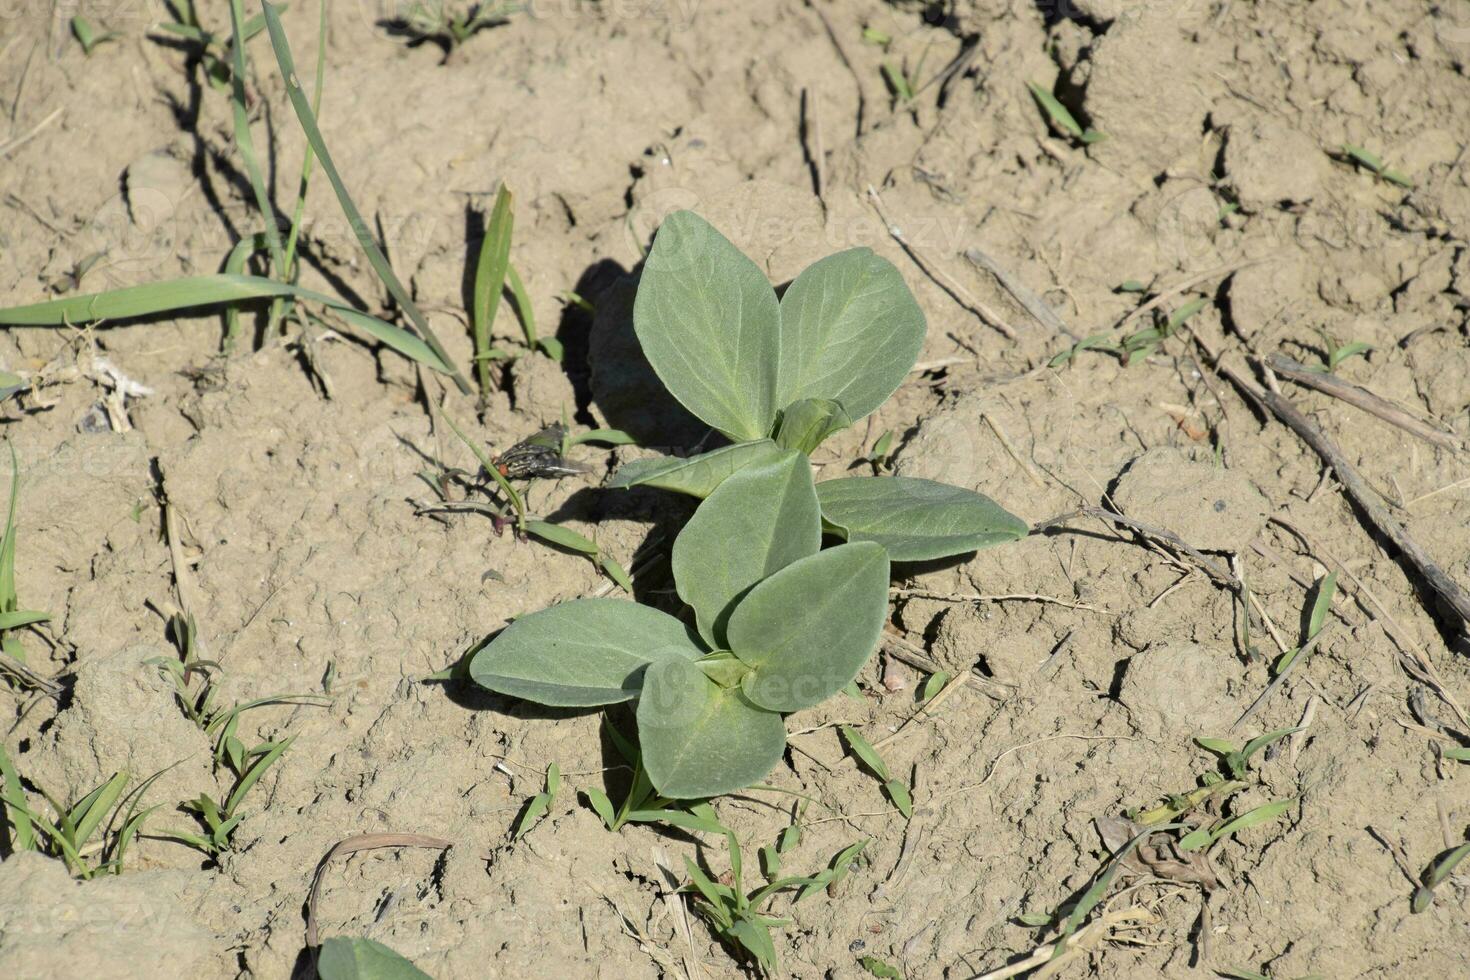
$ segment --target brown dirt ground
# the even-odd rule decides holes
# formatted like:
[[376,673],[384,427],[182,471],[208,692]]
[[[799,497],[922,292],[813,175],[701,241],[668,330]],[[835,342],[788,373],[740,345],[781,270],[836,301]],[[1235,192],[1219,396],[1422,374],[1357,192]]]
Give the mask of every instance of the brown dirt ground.
[[[672,435],[665,414],[616,399],[605,362],[589,404],[587,354],[616,355],[617,280],[669,208],[698,207],[781,282],[827,251],[865,243],[900,265],[929,317],[926,364],[872,422],[822,447],[823,474],[839,474],[882,429],[901,433],[897,470],[980,488],[1032,521],[1114,497],[1118,505],[1236,563],[1288,644],[1298,640],[1313,578],[1341,566],[1343,590],[1323,644],[1247,728],[1311,724],[1236,806],[1297,797],[1284,820],[1218,846],[1207,915],[1199,887],[1131,876],[1109,910],[1142,904],[1150,918],[1066,966],[1065,975],[1194,977],[1246,966],[1275,976],[1450,977],[1470,975],[1469,889],[1451,881],[1428,913],[1409,914],[1410,880],[1470,823],[1469,782],[1412,723],[1467,728],[1401,668],[1401,650],[1423,649],[1460,703],[1470,702],[1468,651],[1305,446],[1205,370],[1182,335],[1130,368],[1094,352],[1052,371],[1045,360],[1071,343],[1034,320],[965,251],[979,248],[1049,305],[1078,337],[1109,331],[1138,301],[1114,288],[1132,278],[1162,289],[1193,278],[1209,303],[1190,324],[1212,348],[1316,358],[1322,332],[1375,345],[1339,372],[1469,437],[1470,10],[1451,1],[1101,0],[881,4],[878,0],[550,0],[475,38],[445,64],[434,45],[410,48],[376,24],[391,4],[342,0],[331,7],[323,130],[361,206],[461,364],[470,348],[460,311],[475,215],[503,179],[518,192],[516,255],[541,320],[567,343],[567,368],[526,356],[509,368],[478,433],[500,448],[571,409]],[[598,714],[548,713],[424,679],[512,617],[601,586],[587,560],[495,534],[486,520],[415,516],[426,459],[470,460],[430,425],[403,360],[352,341],[314,346],[331,397],[282,343],[220,361],[221,318],[212,314],[73,333],[20,328],[0,335],[0,367],[59,372],[46,410],[6,408],[4,435],[23,460],[18,579],[24,604],[53,611],[54,650],[32,638],[32,667],[65,678],[66,695],[5,718],[5,748],[34,783],[73,797],[121,768],[142,775],[173,766],[150,790],[155,826],[189,824],[171,803],[222,788],[202,737],[145,660],[168,652],[153,604],[173,594],[154,486],[163,472],[197,581],[197,615],[231,698],[320,689],[331,667],[333,705],[254,711],[243,734],[297,740],[257,790],[232,852],[215,868],[179,844],[144,839],[121,878],[72,886],[57,865],[29,857],[0,863],[0,976],[286,976],[298,965],[311,869],[336,840],[367,831],[419,832],[454,840],[450,851],[374,851],[333,867],[322,895],[323,933],[376,937],[436,976],[734,976],[739,969],[698,922],[688,934],[656,864],[696,853],[725,868],[723,848],[638,827],[610,837],[572,789],[604,780]],[[872,954],[916,977],[969,977],[1006,965],[1038,942],[1014,917],[1072,898],[1107,854],[1093,821],[1192,787],[1211,762],[1191,738],[1220,734],[1266,684],[1275,647],[1258,618],[1192,566],[1099,523],[1079,523],[963,562],[903,570],[893,625],[951,669],[982,674],[909,726],[922,676],[877,657],[861,678],[867,694],[791,718],[792,750],[770,780],[819,799],[790,867],[815,869],[851,840],[874,840],[838,895],[803,903],[777,941],[784,975],[853,978]],[[108,249],[85,290],[214,270],[254,218],[222,95],[198,84],[186,50],[148,38],[160,7],[142,0],[81,5],[124,37],[84,58],[64,24],[74,5],[8,0],[0,16],[0,304],[33,302],[86,256]],[[1324,396],[1282,383],[1453,577],[1470,583],[1470,489],[1465,460]],[[626,451],[583,450],[592,475],[533,486],[532,507],[591,534],[624,563],[689,513],[668,495],[595,490]],[[385,299],[320,178],[310,189],[307,282],[382,310]],[[278,200],[290,200],[302,145],[264,39],[257,40],[257,142],[269,146]],[[844,756],[832,722],[862,723],[913,787],[917,816],[907,825]],[[1056,86],[1107,140],[1081,150],[1048,133],[1024,82]],[[98,357],[154,391],[128,405],[130,433],[96,424]],[[789,820],[782,797],[721,800],[752,854]],[[515,844],[507,830],[553,760],[569,782],[546,820]],[[895,110],[879,73],[885,58],[927,79],[974,47],[961,69]],[[1332,158],[1343,142],[1372,147],[1415,181],[1411,192]],[[317,12],[303,2],[285,16],[300,64],[311,64]],[[933,276],[898,248],[864,194],[870,184]],[[596,328],[556,298],[574,287],[607,311]],[[1068,603],[930,598],[960,593],[1050,595]],[[978,303],[1015,327],[1012,341],[971,310]],[[893,35],[889,52],[861,42],[863,25]],[[638,581],[646,596],[668,587],[657,564]]]

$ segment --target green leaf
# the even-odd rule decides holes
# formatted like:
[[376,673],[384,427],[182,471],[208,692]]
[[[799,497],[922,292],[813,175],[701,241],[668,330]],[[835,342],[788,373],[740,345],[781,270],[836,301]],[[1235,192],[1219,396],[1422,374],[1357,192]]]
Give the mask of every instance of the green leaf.
[[1288,736],[1302,730],[1300,726],[1276,729],[1258,736],[1247,742],[1242,748],[1239,753],[1242,765],[1258,752],[1284,737]]
[[1208,844],[1211,840],[1211,834],[1208,828],[1201,828],[1193,831],[1181,838],[1179,842],[1180,849],[1186,851],[1195,850]]
[[514,225],[513,196],[503,182],[495,200],[478,256],[473,289],[472,323],[474,336],[476,372],[483,397],[492,390],[490,355],[492,333],[509,267],[509,256]]
[[785,748],[785,728],[779,715],[750,704],[740,690],[717,687],[693,662],[669,660],[649,666],[637,710],[644,765],[655,788],[664,796],[675,799],[705,798],[739,790],[760,779],[777,764]]
[[803,399],[825,399],[838,401],[853,423],[862,420],[890,397],[916,362],[926,331],[925,317],[896,267],[867,248],[854,248],[823,258],[802,271],[785,291],[780,303],[780,350],[777,374],[776,406],[786,406]]
[[603,821],[607,829],[612,829],[616,821],[615,812],[610,800],[603,791],[594,787],[590,787],[582,790],[583,795],[587,798],[589,804]]
[[262,753],[255,763],[242,775],[226,801],[224,813],[233,816],[228,822],[231,827],[241,819],[238,808],[248,793],[264,774],[292,745],[297,736],[293,735],[279,742],[264,743],[253,751]]
[[429,975],[418,969],[407,959],[385,945],[366,938],[330,937],[323,942],[316,966],[321,980],[432,980]]
[[848,541],[872,541],[884,546],[893,561],[919,561],[951,556],[1023,538],[1029,533],[1029,526],[983,494],[932,481],[905,477],[852,477],[821,482],[816,486],[824,520]]
[[634,585],[632,579],[622,565],[612,558],[604,554],[599,554],[596,559],[598,564],[615,583],[631,596],[634,592]]
[[851,426],[851,421],[840,403],[829,399],[803,399],[794,403],[782,412],[777,426],[776,441],[779,446],[796,450],[808,455],[833,434]]
[[1186,851],[1194,850],[1249,828],[1275,819],[1285,813],[1295,801],[1292,797],[1262,805],[1230,820],[1210,831],[1204,833],[1204,838],[1200,840],[1201,831],[1194,831],[1179,841],[1179,849]]
[[49,621],[52,617],[49,613],[32,610],[17,610],[13,611],[0,613],[0,631],[13,629],[37,623]]
[[819,891],[844,879],[851,869],[853,863],[871,841],[871,839],[864,839],[845,848],[834,857],[826,870],[815,876],[811,883],[802,888],[792,904],[799,903]]
[[693,886],[704,898],[723,925],[728,925],[729,919],[725,909],[727,902],[733,905],[733,894],[732,889],[710,878],[693,859],[686,856],[684,859],[687,872]]
[[301,287],[261,277],[223,273],[140,285],[94,294],[84,294],[36,304],[0,310],[0,324],[24,326],[56,326],[131,318],[215,305],[230,304],[259,299],[289,296],[325,305],[347,323],[437,371],[451,374],[449,366],[423,340],[393,325],[347,307],[345,301]]
[[729,930],[730,936],[753,957],[768,975],[776,971],[776,955],[769,929],[753,919],[742,917],[733,923]]
[[881,780],[888,781],[891,777],[886,764],[868,740],[854,726],[839,726],[839,731],[853,753],[865,767]]
[[927,702],[937,695],[951,679],[951,675],[944,671],[939,671],[929,676],[924,685],[920,698],[921,702]]
[[630,488],[636,486],[649,486],[688,494],[701,498],[707,497],[730,475],[747,466],[770,462],[782,458],[786,452],[769,439],[761,439],[749,442],[740,443],[688,458],[663,457],[633,461],[621,467],[608,484],[609,488]]
[[584,535],[563,526],[539,520],[528,520],[525,524],[525,531],[552,544],[583,554],[596,555],[600,552],[598,546]]
[[1082,128],[1069,111],[1055,97],[1050,91],[1035,83],[1028,82],[1028,86],[1036,100],[1045,111],[1049,119],[1058,129],[1075,138],[1080,138],[1083,132]]
[[682,623],[659,610],[624,600],[600,598],[566,602],[519,618],[472,658],[468,669],[475,683],[490,690],[552,706],[578,707],[620,703],[638,696],[645,666],[673,659],[691,663],[703,654]]
[[874,956],[862,956],[858,962],[869,974],[881,980],[904,980],[904,974],[897,968]]
[[1337,571],[1332,571],[1321,580],[1314,600],[1309,619],[1307,639],[1314,637],[1323,629],[1336,591]]
[[1327,367],[1327,371],[1332,371],[1344,361],[1354,356],[1364,356],[1375,348],[1371,344],[1360,341],[1355,341],[1329,351]]
[[1226,740],[1197,736],[1195,740],[1200,746],[1212,752],[1223,755],[1230,755],[1236,751],[1234,744]]
[[727,631],[733,653],[753,668],[741,684],[752,701],[772,711],[791,712],[818,704],[853,680],[877,645],[887,608],[889,561],[886,552],[874,543],[844,544],[797,561],[756,585],[731,613]]
[[520,818],[512,838],[517,840],[524,836],[531,828],[549,809],[552,800],[548,793],[539,793],[530,800]]
[[695,610],[699,630],[713,649],[723,649],[726,624],[736,602],[760,581],[800,559],[817,553],[821,543],[821,524],[810,464],[803,454],[789,450],[776,462],[746,467],[728,478],[704,501],[676,539],[672,551],[672,568],[680,597]]
[[671,214],[661,225],[644,266],[634,306],[634,328],[645,355],[665,387],[687,410],[734,441],[761,439],[770,434],[779,405],[775,396],[781,339],[781,310],[772,286],[758,267],[706,221],[688,210]]
[[1210,304],[1210,300],[1206,298],[1197,298],[1173,311],[1168,318],[1163,333],[1164,337],[1171,334],[1188,319]]
[[81,801],[74,810],[75,826],[74,844],[79,848],[86,844],[111,811],[121,796],[130,778],[126,773],[120,772],[115,774]]
[[36,841],[34,830],[18,774],[1,743],[0,746],[0,802],[5,803],[4,814],[15,828],[12,843],[16,851],[26,851],[35,849]]
[[911,820],[913,816],[913,806],[911,794],[906,784],[897,779],[890,779],[884,783],[883,789],[895,806],[906,818]]

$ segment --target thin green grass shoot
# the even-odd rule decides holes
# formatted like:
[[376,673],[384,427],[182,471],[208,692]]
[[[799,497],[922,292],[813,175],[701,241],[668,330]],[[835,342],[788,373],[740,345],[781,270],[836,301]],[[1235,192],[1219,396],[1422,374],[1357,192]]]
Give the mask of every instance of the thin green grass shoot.
[[117,32],[104,29],[100,30],[96,27],[86,18],[80,15],[71,17],[70,26],[72,33],[82,48],[85,56],[89,57],[97,47],[105,43],[119,39],[121,35]]
[[1052,92],[1035,83],[1028,82],[1028,86],[1034,98],[1044,111],[1052,127],[1082,145],[1088,145],[1105,139],[1106,135],[1089,128],[1084,128],[1073,115],[1056,97]]
[[5,531],[0,541],[0,656],[9,657],[23,666],[26,662],[26,652],[20,637],[20,631],[50,620],[50,614],[39,610],[22,609],[17,593],[15,567],[17,528],[16,519],[20,489],[18,460],[13,444],[10,444],[11,468],[11,479]]
[[561,776],[558,764],[553,761],[546,769],[544,790],[530,799],[517,822],[512,839],[520,839],[546,814],[554,803],[561,784]]
[[143,794],[163,772],[155,773],[131,792],[126,792],[132,776],[119,770],[72,805],[64,805],[43,789],[39,791],[54,813],[54,819],[45,816],[27,800],[19,774],[5,751],[0,746],[0,828],[11,851],[36,851],[62,860],[72,875],[87,880],[100,873],[120,874],[127,851],[157,806],[140,809]]
[[1421,884],[1414,893],[1411,902],[1411,912],[1420,913],[1431,907],[1435,900],[1435,890],[1447,880],[1470,854],[1470,841],[1442,853],[1427,867],[1421,876]]
[[843,739],[859,762],[882,782],[882,787],[885,794],[906,819],[913,819],[913,806],[910,789],[903,781],[892,776],[885,762],[869,741],[853,726],[838,726]]
[[1341,152],[1346,159],[1366,169],[1380,179],[1410,190],[1415,186],[1413,180],[1401,172],[1388,167],[1379,155],[1363,147],[1351,144],[1343,144]]
[[472,323],[475,352],[475,371],[479,383],[482,403],[492,392],[491,361],[505,357],[504,352],[492,347],[492,330],[499,308],[509,265],[509,257],[514,225],[513,194],[503,183],[497,194],[479,253],[474,280]]
[[274,3],[262,0],[265,23],[288,96],[306,137],[330,182],[342,209],[372,267],[396,303],[412,323],[416,331],[448,371],[462,394],[470,394],[473,390],[446,353],[425,317],[402,284],[379,246],[369,232],[369,228],[353,201],[327,147],[317,124],[316,115],[301,86],[287,36]]

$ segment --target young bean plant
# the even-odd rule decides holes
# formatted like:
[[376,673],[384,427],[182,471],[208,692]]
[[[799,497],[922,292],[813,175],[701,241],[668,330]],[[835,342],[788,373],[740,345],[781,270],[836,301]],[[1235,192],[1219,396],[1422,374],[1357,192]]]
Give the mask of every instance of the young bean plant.
[[[815,483],[808,454],[833,433],[874,412],[896,389],[917,359],[925,331],[924,317],[895,267],[863,247],[821,259],[797,277],[780,299],[758,268],[709,224],[688,211],[665,220],[646,262],[635,304],[635,329],[647,358],[667,388],[690,411],[733,442],[697,457],[643,460],[622,468],[612,485],[663,487],[705,498],[673,544],[672,567],[678,595],[692,610],[689,623],[657,609],[617,599],[577,599],[520,618],[472,658],[469,675],[484,688],[551,706],[588,707],[636,700],[642,770],[664,800],[707,798],[749,786],[774,768],[785,750],[784,714],[815,706],[851,683],[876,648],[887,612],[890,563],[954,556],[1025,536],[1027,525],[981,494],[931,481],[896,477],[854,477]],[[824,532],[841,542],[823,549]]]

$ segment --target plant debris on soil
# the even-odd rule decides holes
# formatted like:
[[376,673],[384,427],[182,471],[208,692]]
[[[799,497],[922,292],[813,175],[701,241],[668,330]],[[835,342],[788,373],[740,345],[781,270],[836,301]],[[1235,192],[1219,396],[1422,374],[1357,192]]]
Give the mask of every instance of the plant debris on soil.
[[[527,3],[80,3],[0,11],[0,324],[0,501],[10,513],[0,551],[0,977],[574,976],[1459,978],[1470,974],[1470,454],[1470,7],[1445,2],[1013,0],[552,0]],[[614,596],[675,610],[670,550],[696,502],[655,488],[603,489],[621,466],[721,445],[658,383],[631,327],[639,271],[662,219],[685,209],[722,231],[780,291],[817,258],[864,245],[898,268],[928,322],[919,362],[883,407],[812,451],[815,480],[896,474],[982,492],[1027,522],[1023,539],[940,561],[895,561],[879,649],[847,691],[786,719],[787,749],[760,785],[683,808],[640,810],[633,711],[547,708],[476,687],[467,665],[512,620],[563,601]],[[96,301],[79,297],[179,280],[200,291]]]

